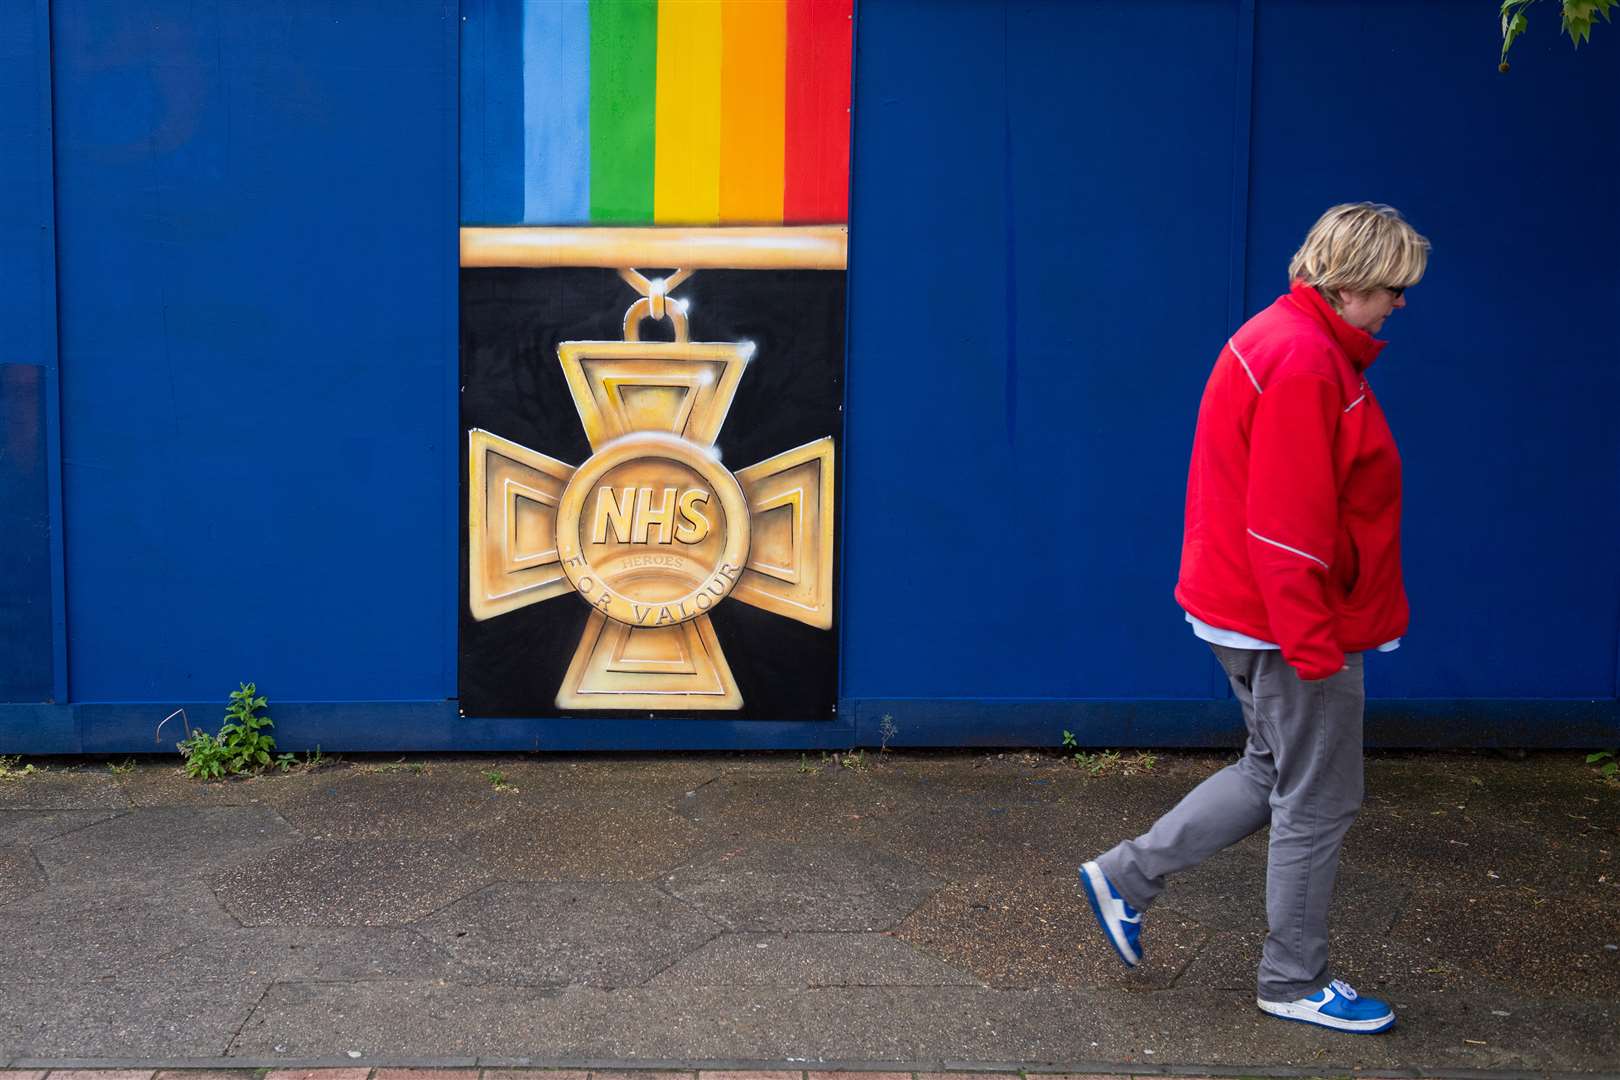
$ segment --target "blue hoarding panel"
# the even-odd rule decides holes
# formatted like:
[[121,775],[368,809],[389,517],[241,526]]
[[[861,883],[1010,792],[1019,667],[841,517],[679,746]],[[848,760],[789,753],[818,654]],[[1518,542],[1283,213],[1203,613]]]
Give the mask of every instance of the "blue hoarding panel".
[[460,67],[468,76],[459,82],[460,119],[460,221],[470,225],[512,224],[523,220],[525,205],[524,172],[525,142],[523,84],[524,50],[524,6],[521,0],[462,0],[460,7]]
[[1401,651],[1367,666],[1372,694],[1416,698],[1614,696],[1616,689],[1616,629],[1620,622],[1620,431],[1611,414],[1620,396],[1620,263],[1620,207],[1613,198],[1585,196],[1620,164],[1620,125],[1608,107],[1620,85],[1620,35],[1597,26],[1591,42],[1575,52],[1547,15],[1514,47],[1511,73],[1498,73],[1496,24],[1471,3],[1413,5],[1268,1],[1259,5],[1251,208],[1249,311],[1260,308],[1282,289],[1289,257],[1318,213],[1335,202],[1367,199],[1394,204],[1434,243],[1429,273],[1381,334],[1391,342],[1369,374],[1399,442],[1406,472],[1402,545],[1414,620]]
[[0,336],[4,343],[0,358],[0,702],[43,702],[55,697],[55,585],[53,518],[56,338],[52,245],[51,152],[48,64],[49,29],[44,4],[18,2],[0,6],[0,145],[5,148],[6,166],[0,169]]
[[51,699],[52,664],[50,528],[44,397],[46,381],[42,365],[0,363],[0,536],[5,537],[0,560],[0,649],[0,702],[39,702]]
[[[1436,244],[1431,272],[1385,330],[1392,343],[1370,375],[1406,459],[1405,546],[1414,623],[1402,650],[1369,663],[1369,737],[1376,745],[1611,744],[1620,732],[1620,428],[1607,415],[1620,395],[1620,212],[1601,184],[1616,172],[1620,28],[1601,25],[1577,53],[1545,16],[1499,75],[1495,20],[1471,1],[1213,0],[1010,3],[863,0],[857,37],[846,435],[840,448],[842,685],[835,719],[818,723],[462,718],[454,703],[458,602],[457,221],[520,220],[526,104],[515,80],[524,47],[520,0],[377,0],[328,6],[43,0],[0,8],[0,123],[26,168],[0,170],[0,394],[0,701],[0,752],[127,752],[152,748],[155,723],[178,703],[219,700],[241,678],[265,688],[286,746],[352,749],[827,747],[890,740],[894,745],[1053,744],[1066,726],[1090,743],[1231,744],[1238,719],[1218,671],[1173,604],[1186,464],[1202,382],[1226,334],[1282,290],[1288,257],[1325,206],[1364,197],[1397,204]],[[458,54],[495,82],[458,82]]]
[[75,700],[158,701],[213,697],[242,678],[309,700],[442,699],[454,693],[446,580],[453,581],[454,436],[456,174],[454,5],[432,2],[325,5],[215,5],[159,0],[130,4],[61,0],[53,5],[60,269],[72,694]]
[[1137,3],[1087,4],[1070,4],[960,5],[864,3],[857,63],[848,422],[845,694],[854,697],[1204,697],[1212,693],[1211,662],[1189,634],[1173,601],[1186,463],[1202,381],[1228,329],[1237,4],[1156,4],[1155,32],[1144,33]]

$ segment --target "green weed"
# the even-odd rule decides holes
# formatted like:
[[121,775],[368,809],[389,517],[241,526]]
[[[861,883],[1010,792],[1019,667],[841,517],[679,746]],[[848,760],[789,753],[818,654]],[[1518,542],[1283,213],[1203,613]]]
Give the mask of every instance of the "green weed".
[[1598,773],[1607,781],[1611,783],[1620,783],[1620,751],[1612,750],[1602,750],[1587,755],[1585,759],[1586,763],[1597,767]]
[[267,698],[257,695],[256,684],[244,683],[231,693],[223,724],[217,737],[199,729],[191,732],[187,739],[178,744],[189,777],[204,779],[220,779],[228,775],[255,775],[273,764],[280,766],[281,760],[271,758],[275,748],[274,739],[265,729],[273,726],[273,720],[259,712],[267,706]]
[[31,763],[25,765],[21,763],[21,755],[14,756],[0,756],[0,781],[20,780],[36,774],[39,770]]
[[1094,753],[1081,749],[1075,736],[1071,731],[1065,730],[1061,733],[1062,748],[1076,767],[1095,777],[1118,772],[1127,776],[1152,771],[1158,763],[1157,755],[1147,751],[1139,751],[1127,757],[1114,750],[1104,750]]

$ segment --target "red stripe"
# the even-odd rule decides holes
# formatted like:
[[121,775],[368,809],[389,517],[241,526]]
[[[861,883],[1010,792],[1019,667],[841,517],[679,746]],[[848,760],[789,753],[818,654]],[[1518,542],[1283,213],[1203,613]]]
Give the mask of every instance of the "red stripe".
[[852,20],[853,0],[788,0],[785,121],[784,223],[843,223],[848,219]]

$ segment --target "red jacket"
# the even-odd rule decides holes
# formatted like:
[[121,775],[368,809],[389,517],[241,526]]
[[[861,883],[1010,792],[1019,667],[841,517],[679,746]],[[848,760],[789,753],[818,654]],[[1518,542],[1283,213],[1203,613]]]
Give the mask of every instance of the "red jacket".
[[1406,632],[1409,616],[1400,563],[1401,464],[1392,433],[1363,375],[1385,344],[1344,321],[1313,287],[1299,285],[1242,326],[1221,351],[1203,394],[1190,464],[1182,558],[1176,599],[1187,612],[1212,625],[1280,644],[1284,657],[1304,679],[1322,679],[1342,669],[1345,652],[1369,650]]

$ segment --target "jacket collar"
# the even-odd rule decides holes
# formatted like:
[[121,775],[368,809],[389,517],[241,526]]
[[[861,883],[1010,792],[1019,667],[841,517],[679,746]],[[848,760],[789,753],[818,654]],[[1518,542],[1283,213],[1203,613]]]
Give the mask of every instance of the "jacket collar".
[[1300,309],[1315,319],[1330,335],[1344,352],[1358,371],[1365,371],[1376,359],[1387,343],[1346,322],[1316,288],[1301,282],[1294,282],[1288,298]]

